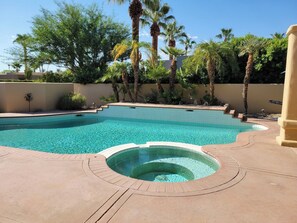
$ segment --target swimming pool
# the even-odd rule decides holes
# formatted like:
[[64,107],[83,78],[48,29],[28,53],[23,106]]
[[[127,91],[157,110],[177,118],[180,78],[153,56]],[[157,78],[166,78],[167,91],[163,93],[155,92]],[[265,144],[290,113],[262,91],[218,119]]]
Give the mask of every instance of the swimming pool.
[[229,115],[224,115],[223,111],[213,111],[161,108],[151,108],[120,106],[110,106],[109,108],[94,114],[47,116],[48,117],[14,118],[0,118],[0,145],[5,146],[35,150],[53,153],[68,154],[96,153],[106,149],[117,145],[130,143],[141,144],[151,141],[167,141],[187,143],[198,145],[231,143],[235,141],[237,135],[241,132],[249,131],[258,129],[260,127],[246,123],[242,123],[236,119],[232,119]]

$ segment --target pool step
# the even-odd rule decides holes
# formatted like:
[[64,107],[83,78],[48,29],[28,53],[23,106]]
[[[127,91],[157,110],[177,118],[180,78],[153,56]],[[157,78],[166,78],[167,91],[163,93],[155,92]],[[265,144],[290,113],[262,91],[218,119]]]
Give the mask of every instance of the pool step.
[[109,105],[104,105],[97,109],[97,112],[100,112],[104,110],[104,109],[108,109],[109,107]]
[[241,120],[242,122],[246,122],[247,120],[247,118],[244,114],[240,113],[239,113],[234,109],[231,110],[227,113],[230,115],[232,115],[232,118],[236,118]]

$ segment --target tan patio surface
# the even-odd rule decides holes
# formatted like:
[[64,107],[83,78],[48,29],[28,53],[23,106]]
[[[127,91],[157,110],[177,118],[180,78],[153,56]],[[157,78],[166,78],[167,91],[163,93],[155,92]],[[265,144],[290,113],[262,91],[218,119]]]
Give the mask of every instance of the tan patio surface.
[[105,157],[93,154],[81,155],[69,155],[53,154],[6,147],[0,147],[0,223],[41,223],[45,222],[58,223],[106,222],[115,223],[154,223],[160,222],[169,223],[178,222],[185,223],[189,222],[200,223],[239,223],[243,222],[276,223],[297,223],[297,148],[281,147],[276,144],[275,138],[279,133],[279,127],[276,122],[265,120],[248,119],[270,128],[264,131],[241,133],[234,144],[204,146],[203,150],[211,154],[220,160],[222,165],[221,169],[213,175],[200,180],[184,183],[156,183],[137,180],[122,176],[110,170],[105,163]]

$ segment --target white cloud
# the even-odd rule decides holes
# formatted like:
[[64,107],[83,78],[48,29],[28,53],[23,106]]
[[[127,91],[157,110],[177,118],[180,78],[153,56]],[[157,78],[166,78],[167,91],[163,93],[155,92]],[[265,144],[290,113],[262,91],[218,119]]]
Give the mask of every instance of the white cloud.
[[141,37],[146,37],[150,36],[148,32],[144,30],[145,31],[143,31],[138,35]]
[[198,36],[192,36],[191,34],[187,34],[189,38],[194,39],[198,39]]
[[158,36],[158,40],[159,39],[164,41],[166,39],[162,36]]

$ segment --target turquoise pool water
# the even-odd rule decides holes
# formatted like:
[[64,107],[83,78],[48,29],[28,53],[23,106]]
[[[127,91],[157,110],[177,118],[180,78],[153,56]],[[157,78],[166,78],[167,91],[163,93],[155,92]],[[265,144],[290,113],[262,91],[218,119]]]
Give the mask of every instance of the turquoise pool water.
[[196,152],[174,147],[159,147],[145,148],[137,148],[125,150],[117,153],[108,158],[107,161],[108,166],[115,171],[123,175],[134,178],[148,181],[159,182],[182,182],[199,179],[210,175],[216,172],[219,168],[219,164],[207,155],[200,152]]
[[237,135],[241,132],[252,130],[252,125],[232,126],[234,125],[219,125],[183,122],[165,121],[155,121],[138,119],[122,118],[102,117],[97,114],[91,114],[80,116],[71,115],[52,117],[13,119],[4,119],[0,120],[0,145],[54,153],[67,154],[96,153],[113,146],[129,143],[142,144],[151,141],[167,141],[188,143],[198,145],[231,143],[235,141]]

